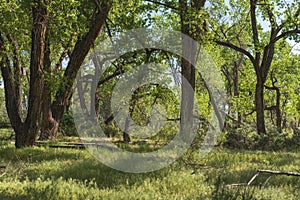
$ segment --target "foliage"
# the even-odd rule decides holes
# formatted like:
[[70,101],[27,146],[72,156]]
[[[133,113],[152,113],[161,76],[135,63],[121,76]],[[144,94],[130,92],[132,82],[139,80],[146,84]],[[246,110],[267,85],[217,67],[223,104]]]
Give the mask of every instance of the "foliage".
[[6,110],[5,106],[5,102],[4,91],[1,87],[0,90],[0,123],[9,123],[9,121]]
[[61,123],[59,129],[60,127],[60,132],[61,132],[63,136],[76,136],[78,135],[74,122],[73,117],[71,109],[70,111],[66,112],[63,117],[61,121]]
[[266,150],[280,150],[287,149],[285,150],[296,148],[300,145],[299,141],[299,130],[294,131],[292,130],[285,130],[280,134],[277,129],[273,124],[269,123],[267,125],[268,135],[260,135],[255,132],[255,127],[250,125],[242,125],[238,128],[228,122],[225,133],[225,140],[221,143],[226,147],[235,149],[250,149],[255,150],[259,149]]

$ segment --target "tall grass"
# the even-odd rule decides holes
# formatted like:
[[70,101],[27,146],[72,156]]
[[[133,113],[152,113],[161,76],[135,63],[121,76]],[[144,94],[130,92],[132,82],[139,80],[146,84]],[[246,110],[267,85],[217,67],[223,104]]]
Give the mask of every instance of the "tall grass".
[[257,169],[265,169],[289,171],[300,171],[300,156],[299,149],[291,152],[242,151],[217,148],[203,159],[197,159],[197,152],[191,152],[168,167],[154,172],[139,174],[130,174],[117,171],[102,164],[91,156],[86,150],[72,149],[56,149],[40,147],[16,149],[8,141],[1,141],[0,146],[0,166],[8,166],[0,170],[0,199],[286,199],[300,199],[300,178],[283,176],[273,176],[265,187],[261,188],[262,184],[267,177],[261,176],[249,187],[226,187],[227,184],[246,182],[254,175]]

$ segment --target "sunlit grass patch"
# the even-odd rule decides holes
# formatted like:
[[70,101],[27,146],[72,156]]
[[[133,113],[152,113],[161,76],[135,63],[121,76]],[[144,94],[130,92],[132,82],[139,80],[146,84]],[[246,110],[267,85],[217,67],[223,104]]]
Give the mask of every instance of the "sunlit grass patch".
[[[17,149],[7,141],[0,146],[0,165],[7,166],[6,169],[1,169],[0,174],[5,174],[0,177],[0,199],[227,199],[249,199],[253,198],[258,199],[300,199],[300,177],[273,176],[265,186],[260,188],[268,176],[262,174],[247,189],[243,186],[237,187],[229,187],[225,186],[235,183],[245,183],[255,174],[258,169],[265,169],[287,171],[300,171],[300,155],[298,150],[292,151],[279,151],[275,152],[263,151],[230,150],[228,149],[216,148],[202,159],[197,159],[198,151],[190,152],[176,162],[165,168],[154,172],[135,174],[121,172],[107,167],[93,157],[87,150],[40,147]],[[145,145],[137,143],[124,148],[137,148],[133,145]],[[147,146],[148,150],[154,150]]]

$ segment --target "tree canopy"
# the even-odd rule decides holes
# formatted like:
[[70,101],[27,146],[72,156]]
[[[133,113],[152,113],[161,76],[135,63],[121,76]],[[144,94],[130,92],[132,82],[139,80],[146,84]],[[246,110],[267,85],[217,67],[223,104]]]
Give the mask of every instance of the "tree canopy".
[[[122,132],[124,141],[131,141],[129,127],[123,132],[116,127],[109,102],[116,83],[122,79],[127,72],[141,65],[153,62],[160,63],[166,68],[173,69],[174,73],[187,80],[181,82],[181,101],[174,100],[171,91],[162,86],[152,85],[142,86],[133,93],[129,109],[130,116],[138,123],[144,126],[148,124],[150,110],[154,104],[159,103],[166,109],[169,125],[163,129],[162,135],[172,135],[172,127],[180,127],[180,132],[190,132],[193,127],[194,110],[198,109],[202,129],[209,127],[210,114],[215,112],[223,132],[236,133],[241,127],[248,126],[248,133],[255,131],[262,137],[269,134],[275,128],[277,134],[291,130],[295,132],[300,123],[299,72],[299,55],[293,48],[291,41],[297,44],[300,38],[300,2],[296,0],[253,0],[241,1],[231,0],[227,1],[185,0],[128,0],[122,1],[108,0],[81,1],[77,0],[57,1],[42,1],[38,0],[8,1],[0,0],[0,65],[4,89],[5,103],[8,117],[16,135],[16,148],[32,146],[36,140],[56,139],[62,119],[69,109],[74,87],[83,90],[75,85],[75,81],[85,59],[92,55],[92,51],[97,51],[97,45],[103,41],[131,29],[142,28],[179,31],[193,39],[196,43],[187,44],[181,43],[182,55],[188,54],[190,60],[197,60],[198,46],[204,49],[212,56],[225,84],[226,92],[224,97],[226,104],[218,107],[205,80],[190,61],[161,49],[145,49],[124,54],[117,58],[106,56],[98,64],[94,76],[102,75],[100,81],[92,88],[93,93],[89,100],[93,102],[89,115],[97,117],[96,121],[109,132]],[[104,64],[110,65],[106,70],[102,72]],[[225,123],[221,119],[222,115],[226,117]],[[189,92],[188,87],[192,87],[193,93]],[[195,108],[195,102],[201,102]]]

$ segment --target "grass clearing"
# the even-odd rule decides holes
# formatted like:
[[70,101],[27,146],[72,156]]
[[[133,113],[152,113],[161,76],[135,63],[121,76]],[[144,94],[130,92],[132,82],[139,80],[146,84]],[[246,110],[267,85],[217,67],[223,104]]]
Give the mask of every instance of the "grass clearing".
[[[300,172],[300,150],[275,152],[259,151],[234,150],[219,148],[215,148],[211,153],[201,160],[189,158],[198,156],[196,151],[194,155],[189,154],[166,168],[154,172],[139,174],[130,174],[117,171],[102,164],[89,154],[87,150],[40,147],[27,148],[19,150],[14,148],[9,141],[0,141],[0,166],[6,166],[6,169],[0,169],[0,199],[286,199],[300,199],[300,177],[273,176],[264,188],[260,187],[268,176],[261,174],[250,187],[224,187],[227,184],[248,182],[258,169],[264,169]],[[194,162],[193,166],[184,164],[183,159],[187,162]],[[218,166],[222,168],[212,168],[208,166]]]

